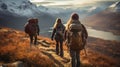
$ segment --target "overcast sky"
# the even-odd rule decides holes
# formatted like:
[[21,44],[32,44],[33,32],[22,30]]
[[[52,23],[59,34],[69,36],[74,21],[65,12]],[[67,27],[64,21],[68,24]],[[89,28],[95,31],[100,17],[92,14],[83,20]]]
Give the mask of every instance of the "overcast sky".
[[60,1],[58,2],[62,1],[60,2],[66,1],[70,2],[68,1],[76,2],[88,2],[101,1],[120,1],[118,0],[31,0],[29,1],[36,2],[52,2],[50,1],[55,2],[57,2]]
[[42,5],[45,6],[49,6],[62,5],[72,5],[70,4],[75,5],[81,5],[90,3],[94,3],[100,1],[120,1],[118,0],[29,0],[32,2],[37,2]]

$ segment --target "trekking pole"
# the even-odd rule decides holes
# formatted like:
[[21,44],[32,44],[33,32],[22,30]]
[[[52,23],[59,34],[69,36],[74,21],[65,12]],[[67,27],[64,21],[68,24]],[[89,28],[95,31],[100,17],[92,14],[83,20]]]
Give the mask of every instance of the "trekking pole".
[[67,47],[67,52],[69,52],[69,49],[67,40],[65,40],[65,44]]
[[[84,48],[85,56],[87,56],[87,53],[85,47]],[[85,46],[87,44],[86,40],[85,42]]]
[[86,50],[84,46],[85,57],[86,56],[87,56]]

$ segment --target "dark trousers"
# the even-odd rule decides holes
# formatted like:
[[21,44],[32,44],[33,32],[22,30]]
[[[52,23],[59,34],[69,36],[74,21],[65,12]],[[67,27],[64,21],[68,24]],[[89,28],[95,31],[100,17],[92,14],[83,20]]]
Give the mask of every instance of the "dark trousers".
[[30,38],[30,43],[33,44],[33,39],[34,41],[35,46],[37,42],[37,35],[29,34]]
[[[56,40],[56,54],[58,54],[59,55],[59,53],[60,53],[60,56],[63,57],[64,53],[63,53],[63,41],[61,40],[61,41],[58,41]],[[59,50],[60,49],[60,50]],[[60,51],[60,52],[59,52]]]
[[71,62],[72,67],[80,67],[80,51],[78,50],[79,51],[71,50],[70,50]]

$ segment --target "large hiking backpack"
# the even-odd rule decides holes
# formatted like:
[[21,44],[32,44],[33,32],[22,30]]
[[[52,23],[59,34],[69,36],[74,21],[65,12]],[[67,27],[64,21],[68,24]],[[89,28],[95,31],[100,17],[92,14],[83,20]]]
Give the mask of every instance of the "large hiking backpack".
[[69,31],[68,35],[69,37],[68,42],[69,40],[69,45],[70,49],[75,50],[82,50],[84,47],[83,43],[82,39],[83,41],[82,36],[82,27],[80,23],[79,24],[77,23],[72,23],[74,24],[70,24],[69,27]]
[[69,30],[72,32],[78,32],[82,31],[82,27],[81,23],[79,23],[73,22],[73,23],[69,25]]
[[37,25],[35,23],[31,23],[27,22],[29,23],[25,24],[25,30],[24,28],[25,33],[30,34],[36,34],[37,32]]

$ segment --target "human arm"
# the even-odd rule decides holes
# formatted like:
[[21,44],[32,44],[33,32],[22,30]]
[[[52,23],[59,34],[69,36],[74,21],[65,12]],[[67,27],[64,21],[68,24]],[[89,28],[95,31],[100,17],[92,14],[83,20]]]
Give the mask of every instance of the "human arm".
[[37,27],[37,31],[38,29],[37,33],[39,36],[40,29],[38,24]]
[[88,33],[84,25],[82,24],[81,23],[83,30],[83,34],[84,32],[83,36],[87,39],[88,37]]
[[57,29],[53,29],[52,36],[51,35],[51,40],[53,40],[56,30]]

